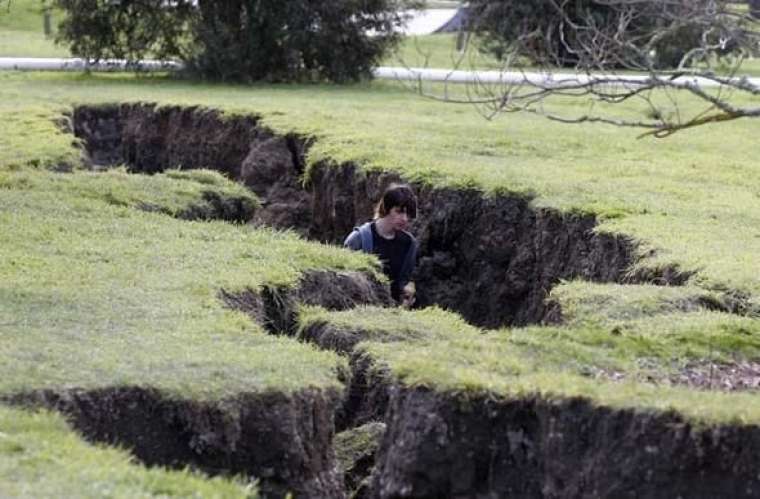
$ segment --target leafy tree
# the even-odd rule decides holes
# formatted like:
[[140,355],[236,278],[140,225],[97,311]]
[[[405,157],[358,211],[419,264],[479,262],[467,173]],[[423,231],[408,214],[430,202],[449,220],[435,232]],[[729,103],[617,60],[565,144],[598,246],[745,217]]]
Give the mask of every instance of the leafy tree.
[[66,16],[60,23],[56,40],[60,43],[67,44],[74,55],[94,61],[112,58],[136,61],[149,56],[161,59],[180,58],[186,52],[183,42],[190,21],[194,14],[194,7],[188,2],[183,1],[167,2],[163,0],[56,0],[58,6],[66,12]]
[[420,5],[418,0],[200,0],[196,3],[185,0],[56,0],[68,14],[59,31],[59,40],[69,44],[73,54],[93,59],[116,58],[137,59],[150,55],[161,58],[172,57],[183,61],[189,73],[198,77],[219,80],[250,81],[260,80],[281,81],[324,80],[343,82],[371,76],[371,69],[401,38],[396,28],[403,22],[403,9]]
[[200,19],[194,32],[196,53],[190,61],[195,72],[204,76],[217,79],[293,81],[321,79],[342,82],[370,76],[372,67],[378,62],[384,53],[399,41],[399,33],[394,30],[403,20],[400,10],[416,3],[406,0],[377,0],[367,1],[345,0],[318,1],[312,0],[231,0],[224,2],[200,0]]

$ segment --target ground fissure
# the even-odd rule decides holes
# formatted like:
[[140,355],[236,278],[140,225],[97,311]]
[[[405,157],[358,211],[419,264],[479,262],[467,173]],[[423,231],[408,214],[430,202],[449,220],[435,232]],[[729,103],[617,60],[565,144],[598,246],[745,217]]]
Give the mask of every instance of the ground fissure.
[[[630,272],[637,255],[634,242],[622,236],[595,232],[596,217],[532,207],[529,197],[522,195],[488,195],[474,189],[436,188],[413,182],[418,194],[421,215],[412,227],[420,242],[420,260],[414,276],[418,290],[418,306],[436,305],[456,311],[473,324],[489,328],[542,322],[547,313],[545,301],[548,292],[559,280],[577,278],[601,282],[648,282],[677,285],[686,281],[691,275],[676,268]],[[310,166],[305,179],[306,157],[311,140],[292,135],[279,135],[262,126],[257,116],[225,116],[213,110],[190,107],[159,107],[148,103],[77,107],[74,111],[72,129],[82,141],[85,158],[95,169],[123,163],[133,172],[153,173],[179,166],[184,169],[203,168],[215,169],[244,184],[259,196],[262,205],[253,216],[254,223],[295,231],[311,239],[338,244],[358,224],[372,217],[373,206],[388,184],[405,180],[391,172],[366,172],[352,164],[335,165],[324,162]]]

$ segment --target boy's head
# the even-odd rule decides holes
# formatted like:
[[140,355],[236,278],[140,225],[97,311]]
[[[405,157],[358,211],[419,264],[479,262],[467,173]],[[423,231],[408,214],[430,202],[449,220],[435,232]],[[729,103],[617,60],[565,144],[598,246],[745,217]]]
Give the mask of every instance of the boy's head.
[[417,212],[417,200],[415,195],[411,188],[405,184],[391,184],[385,191],[381,200],[376,209],[376,216],[379,218],[385,217],[393,212],[405,213],[410,220],[416,218]]

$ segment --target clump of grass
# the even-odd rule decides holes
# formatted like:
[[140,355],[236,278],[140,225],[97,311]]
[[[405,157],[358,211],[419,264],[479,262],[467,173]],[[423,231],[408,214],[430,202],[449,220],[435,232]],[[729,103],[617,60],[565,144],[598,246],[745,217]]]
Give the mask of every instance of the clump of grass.
[[561,284],[552,291],[552,297],[560,306],[567,326],[562,328],[530,328],[525,331],[514,330],[510,333],[516,340],[530,344],[535,348],[542,348],[540,343],[563,343],[568,358],[585,358],[578,349],[582,345],[598,349],[598,358],[631,360],[643,358],[659,359],[661,363],[680,363],[707,358],[725,362],[737,359],[760,359],[760,320],[713,310],[722,304],[723,297],[717,293],[692,286],[674,287],[639,285],[596,284],[582,281]]
[[258,494],[254,485],[224,478],[208,478],[187,470],[171,471],[155,467],[149,469],[136,463],[126,451],[111,449],[87,443],[70,429],[61,416],[45,412],[30,412],[0,406],[0,488],[4,497],[58,498],[134,497],[146,498],[171,497],[256,498]]
[[176,170],[168,170],[163,174],[170,179],[192,181],[203,185],[224,186],[233,189],[233,185],[236,192],[241,193],[251,193],[241,185],[231,182],[218,172],[213,170],[204,169],[182,170]]
[[365,306],[360,306],[350,310],[335,312],[330,312],[320,307],[301,307],[299,311],[297,336],[303,337],[308,329],[320,323],[328,323],[331,327],[348,335],[356,335],[359,341],[422,343],[438,341],[452,335],[470,336],[479,334],[479,330],[468,324],[458,315],[435,307],[431,307],[418,311],[411,311]]
[[552,289],[549,300],[559,305],[565,322],[572,324],[591,322],[606,324],[613,324],[621,321],[669,314],[680,311],[687,312],[722,307],[722,298],[719,293],[694,286],[673,286],[602,284],[579,280],[561,283]]
[[352,469],[356,462],[364,458],[374,455],[380,445],[380,440],[385,431],[385,424],[380,422],[371,422],[361,426],[344,431],[336,435],[334,441],[334,446],[339,468],[345,472]]
[[56,193],[81,199],[87,199],[115,206],[136,208],[163,213],[187,219],[189,213],[196,212],[200,215],[207,213],[210,219],[214,212],[213,199],[238,204],[240,213],[247,213],[250,218],[259,204],[257,197],[242,185],[231,181],[216,171],[206,170],[179,171],[173,170],[154,175],[131,174],[121,167],[100,173],[80,171],[70,174],[62,174],[26,168],[0,171],[0,189],[9,189]]

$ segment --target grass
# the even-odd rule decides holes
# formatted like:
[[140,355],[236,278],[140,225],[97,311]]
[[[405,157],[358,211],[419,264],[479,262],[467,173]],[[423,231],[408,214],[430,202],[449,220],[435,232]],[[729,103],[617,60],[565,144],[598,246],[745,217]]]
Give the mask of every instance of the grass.
[[567,326],[563,328],[532,328],[512,331],[508,333],[515,342],[541,354],[545,359],[554,358],[557,365],[566,365],[577,370],[588,371],[587,367],[616,371],[629,372],[641,378],[661,379],[690,363],[703,360],[722,362],[760,358],[760,320],[711,310],[722,299],[697,287],[667,287],[644,285],[597,284],[579,281],[561,284],[552,290],[551,299],[561,306],[564,322]]
[[[335,374],[341,363],[334,355],[318,352],[293,340],[267,335],[245,315],[224,308],[218,296],[219,290],[257,289],[264,284],[293,285],[305,269],[371,268],[369,260],[361,255],[302,241],[296,235],[216,222],[187,222],[132,208],[128,202],[114,202],[114,198],[138,199],[168,179],[134,176],[126,183],[123,173],[96,175],[84,172],[62,174],[28,168],[18,172],[4,172],[0,201],[0,297],[0,393],[17,393],[43,389],[92,388],[115,386],[151,386],[178,397],[217,400],[243,392],[289,391],[312,387],[340,387]],[[175,194],[189,182],[175,179]],[[169,197],[172,191],[160,190],[161,196]]]
[[599,406],[635,409],[641,411],[675,411],[694,422],[710,424],[721,423],[756,424],[760,421],[760,401],[756,395],[745,393],[722,393],[697,391],[686,388],[650,385],[631,380],[615,382],[596,379],[570,372],[556,372],[545,367],[534,369],[519,353],[511,341],[485,337],[461,339],[435,343],[419,349],[403,348],[389,344],[373,343],[365,346],[367,353],[387,366],[395,378],[408,386],[425,386],[444,393],[454,393],[463,398],[482,396],[505,399],[520,399],[538,395],[547,400],[563,400],[579,397],[586,399]]
[[87,443],[70,429],[60,416],[45,412],[32,413],[15,409],[0,407],[0,489],[4,498],[63,498],[163,498],[167,497],[198,498],[258,498],[255,487],[228,479],[218,478],[209,479],[188,471],[169,471],[159,468],[148,469],[135,463],[126,451],[104,448]]
[[623,321],[635,320],[641,318],[666,315],[679,312],[691,312],[707,307],[718,308],[723,302],[723,296],[695,286],[676,286],[600,284],[577,280],[561,283],[552,289],[549,300],[560,304],[564,322],[574,324],[596,323],[612,326]]
[[[760,398],[753,394],[704,392],[666,384],[659,386],[639,381],[655,373],[660,381],[671,371],[687,361],[712,356],[717,360],[744,356],[756,359],[760,354],[760,324],[755,320],[705,311],[647,316],[641,319],[614,323],[615,331],[608,323],[572,322],[567,327],[534,327],[484,333],[466,324],[455,314],[434,308],[418,311],[390,312],[384,309],[366,308],[342,312],[329,312],[315,308],[304,308],[300,316],[300,326],[304,329],[318,322],[325,322],[342,331],[361,331],[363,341],[356,347],[372,357],[377,366],[389,368],[393,378],[409,386],[423,386],[445,393],[454,393],[463,398],[482,396],[510,399],[538,394],[549,399],[586,398],[598,405],[663,411],[674,410],[695,421],[704,423],[735,422],[754,424],[760,421]],[[601,370],[626,374],[625,381],[614,382],[593,376]]]
[[[69,49],[55,44],[53,39],[54,33],[50,36],[45,36],[42,9],[42,2],[38,0],[13,0],[9,2],[0,2],[0,57],[70,57]],[[62,12],[57,9],[52,9],[52,27],[54,28],[62,17]]]
[[159,174],[150,176],[129,174],[123,169],[115,169],[100,173],[86,172],[79,172],[75,175],[58,174],[24,168],[0,172],[0,189],[35,192],[62,193],[73,198],[90,199],[116,206],[137,208],[147,211],[155,211],[183,218],[192,209],[207,212],[211,209],[206,195],[210,194],[225,199],[237,199],[252,212],[258,207],[259,203],[254,194],[243,186],[227,179],[218,172],[210,170],[194,170],[190,171],[172,170]]
[[451,9],[459,7],[464,2],[457,0],[425,0],[424,2],[425,8],[434,9],[440,9],[442,8]]
[[386,57],[380,64],[386,66],[394,66],[438,68],[454,68],[462,70],[502,70],[503,64],[493,57],[479,52],[472,47],[464,51],[457,50],[456,42],[457,34],[442,33],[429,35],[411,36],[405,38],[393,54]]
[[298,336],[304,336],[305,330],[315,323],[324,322],[341,331],[358,332],[359,338],[363,341],[386,343],[409,342],[430,342],[444,339],[453,334],[475,336],[479,335],[479,330],[468,324],[460,317],[433,307],[410,313],[397,310],[372,307],[357,307],[349,311],[331,313],[319,307],[302,307],[299,312],[299,321]]

